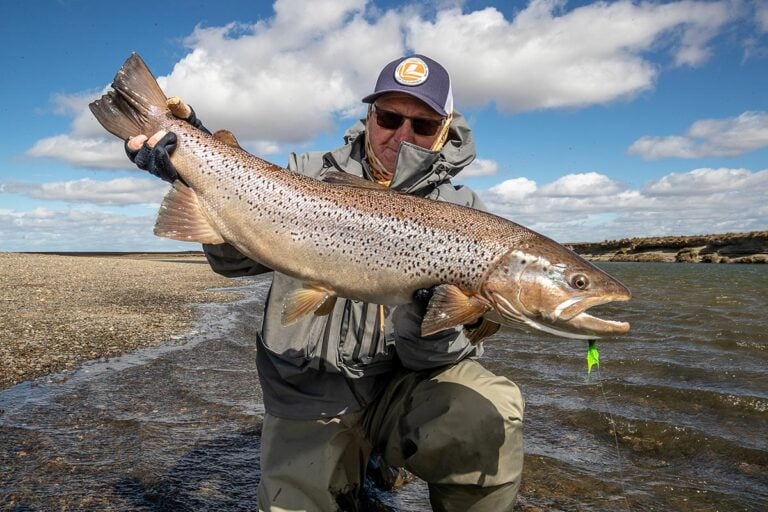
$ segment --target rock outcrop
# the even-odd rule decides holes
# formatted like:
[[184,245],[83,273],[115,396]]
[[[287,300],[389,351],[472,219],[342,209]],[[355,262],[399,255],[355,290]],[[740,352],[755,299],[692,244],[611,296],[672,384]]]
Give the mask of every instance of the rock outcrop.
[[635,238],[605,241],[596,243],[569,243],[565,245],[587,259],[595,261],[644,262],[724,263],[768,263],[768,231],[754,231],[754,232],[693,236],[674,236]]

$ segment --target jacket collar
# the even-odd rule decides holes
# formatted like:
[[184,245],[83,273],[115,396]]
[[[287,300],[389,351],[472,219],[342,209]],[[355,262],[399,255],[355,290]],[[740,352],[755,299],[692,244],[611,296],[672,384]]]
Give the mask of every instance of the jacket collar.
[[[454,112],[448,139],[442,150],[438,152],[425,149],[409,143],[402,143],[395,170],[390,187],[407,193],[426,192],[443,182],[448,181],[474,160],[476,156],[476,150],[471,131],[464,118],[459,112]],[[353,174],[371,179],[365,160],[364,142],[365,130],[364,120],[358,120],[344,135],[345,145],[332,152],[333,156],[342,168]]]

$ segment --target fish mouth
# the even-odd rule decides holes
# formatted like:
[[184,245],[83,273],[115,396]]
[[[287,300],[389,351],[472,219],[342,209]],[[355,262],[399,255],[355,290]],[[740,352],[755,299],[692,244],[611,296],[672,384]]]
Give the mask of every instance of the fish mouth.
[[632,297],[628,294],[611,294],[593,297],[573,298],[565,301],[556,308],[551,319],[551,326],[556,328],[567,336],[571,332],[572,336],[587,339],[625,334],[630,331],[630,324],[626,322],[603,319],[590,314],[585,311],[595,306],[614,302],[627,301]]
[[532,317],[522,313],[500,294],[492,293],[496,311],[506,325],[519,326],[523,324],[538,330],[566,338],[588,340],[624,334],[630,331],[630,324],[626,322],[602,319],[585,312],[589,308],[599,305],[619,301],[628,301],[631,297],[626,294],[571,298],[560,304],[551,315]]

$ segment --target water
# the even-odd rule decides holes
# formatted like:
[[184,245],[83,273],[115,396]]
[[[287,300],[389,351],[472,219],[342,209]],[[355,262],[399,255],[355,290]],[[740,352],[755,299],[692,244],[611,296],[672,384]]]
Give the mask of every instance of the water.
[[[518,509],[613,511],[620,510],[768,511],[768,332],[768,266],[653,264],[605,264],[607,270],[624,281],[635,293],[632,302],[602,307],[601,315],[632,322],[632,334],[620,339],[598,342],[602,367],[586,380],[586,344],[505,329],[488,345],[484,364],[520,384],[526,399],[526,468]],[[150,350],[0,391],[0,510],[21,511],[76,510],[164,511],[179,510],[254,510],[258,471],[259,435],[263,413],[254,363],[253,331],[258,326],[267,280],[243,281],[246,298],[236,304],[205,306],[201,323],[183,345]],[[395,494],[378,494],[368,503],[372,509],[429,510],[424,483],[416,482]]]

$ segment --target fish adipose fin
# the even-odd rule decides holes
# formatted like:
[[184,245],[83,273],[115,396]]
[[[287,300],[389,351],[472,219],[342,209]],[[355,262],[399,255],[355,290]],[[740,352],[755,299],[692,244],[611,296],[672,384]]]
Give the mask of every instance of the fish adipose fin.
[[282,325],[285,326],[292,324],[307,314],[313,313],[318,316],[327,315],[332,311],[336,301],[336,296],[333,291],[319,285],[305,284],[303,288],[294,291],[285,298],[283,308],[281,320]]
[[195,241],[207,244],[222,244],[224,240],[208,219],[201,208],[197,194],[189,187],[178,180],[174,182],[173,187],[165,197],[160,208],[154,230],[155,235],[181,241]]
[[111,85],[113,89],[99,99],[89,104],[89,108],[98,121],[107,131],[124,140],[130,137],[140,134],[150,135],[159,129],[159,117],[171,114],[166,104],[166,97],[144,62],[137,54],[133,53],[124,63],[115,76]]
[[458,286],[445,284],[437,287],[428,305],[421,327],[421,336],[427,336],[443,330],[463,324],[470,324],[476,322],[490,307],[487,302],[474,296],[468,296]]

